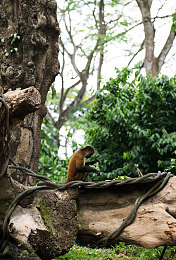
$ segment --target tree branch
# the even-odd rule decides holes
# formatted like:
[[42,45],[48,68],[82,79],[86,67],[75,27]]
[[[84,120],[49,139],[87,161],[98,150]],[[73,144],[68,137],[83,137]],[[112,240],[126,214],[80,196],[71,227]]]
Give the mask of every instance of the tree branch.
[[160,71],[161,68],[164,63],[165,59],[171,48],[173,44],[175,38],[175,34],[172,31],[172,27],[169,34],[169,35],[164,46],[159,55],[157,59],[158,63],[158,70]]
[[[75,71],[79,76],[80,74],[80,72],[77,66],[76,67],[75,59],[77,48],[77,47],[73,39],[71,31],[71,19],[69,14],[70,28],[70,29],[68,28],[65,17],[65,12],[63,12],[63,18],[66,30],[69,36],[71,42],[73,46],[73,54],[70,54],[68,51],[67,53],[70,57],[71,58],[71,62]],[[63,45],[65,50],[67,49],[65,47],[64,44]]]
[[139,52],[143,50],[145,41],[144,39],[140,46],[138,50],[133,56],[130,60],[127,66],[129,66],[133,60],[138,54]]

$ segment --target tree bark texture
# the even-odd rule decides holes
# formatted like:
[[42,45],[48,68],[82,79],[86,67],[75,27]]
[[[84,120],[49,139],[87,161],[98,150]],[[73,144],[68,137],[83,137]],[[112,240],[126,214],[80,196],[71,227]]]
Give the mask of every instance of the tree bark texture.
[[[9,91],[4,94],[3,99],[7,106],[9,111],[9,120],[8,124],[9,126],[7,127],[6,122],[7,118],[7,108],[5,108],[5,104],[2,102],[0,104],[0,126],[1,124],[0,133],[0,148],[1,146],[0,153],[0,173],[2,172],[6,162],[7,158],[9,155],[7,140],[8,136],[5,136],[10,134],[10,129],[19,122],[24,119],[24,117],[30,113],[35,111],[40,108],[41,102],[41,97],[39,92],[36,88],[32,87],[28,87],[30,88],[22,89],[17,89],[13,91]],[[7,130],[9,133],[5,133],[6,131],[4,130]],[[6,129],[5,128],[9,128],[8,130]]]
[[[14,244],[14,240],[23,250],[25,249],[31,252],[35,252],[41,259],[48,260],[53,259],[58,256],[67,253],[75,241],[78,228],[76,217],[76,198],[78,194],[77,190],[59,192],[55,191],[44,190],[44,191],[33,192],[31,195],[25,196],[21,199],[12,214],[8,224],[8,228],[11,243]],[[19,192],[24,192],[26,188],[17,182],[11,183],[10,177],[6,176],[1,179],[0,186],[0,198],[1,196],[0,205],[1,210],[0,219],[0,236],[2,239],[2,227],[7,209],[11,203],[13,197],[16,197]],[[6,188],[6,194],[3,190],[3,187]]]
[[9,227],[9,231],[11,235],[16,241],[30,252],[35,252],[42,259],[48,260],[64,254],[68,252],[70,248],[74,243],[76,239],[77,229],[78,228],[76,218],[76,201],[72,199],[67,191],[63,192],[38,192],[37,195],[33,196],[27,198],[27,204],[24,200],[15,210],[10,220]]
[[[78,202],[78,217],[79,229],[77,238],[81,241],[91,244],[95,244],[98,240],[103,238],[118,228],[131,211],[134,205],[136,199],[147,191],[148,191],[152,184],[141,184],[126,185],[122,187],[112,187],[105,189],[86,189],[79,195]],[[176,244],[176,177],[171,177],[166,186],[159,192],[155,195],[144,201],[138,209],[134,222],[123,230],[121,234],[113,240],[109,240],[109,244],[114,244],[120,241],[126,242],[130,244],[135,244],[147,248],[154,248],[163,245],[175,246]]]
[[145,53],[144,66],[147,71],[148,69],[150,73],[152,72],[152,68],[154,55],[154,35],[155,37],[154,27],[152,23],[151,18],[150,10],[152,1],[147,0],[141,1],[142,0],[137,0],[138,5],[140,9],[142,16],[143,23],[144,27],[145,39],[145,48],[146,52]]
[[[39,110],[25,117],[23,121],[13,128],[11,135],[10,147],[11,155],[17,163],[37,171],[38,165],[40,146],[40,130],[43,117],[46,113],[46,109],[44,105],[47,93],[55,77],[58,73],[59,66],[58,61],[58,42],[59,28],[56,17],[56,4],[54,0],[49,0],[43,1],[39,0],[26,1],[18,0],[12,1],[9,0],[0,2],[0,86],[0,93],[5,93],[9,90],[14,90],[18,88],[24,89],[33,86],[40,92],[41,98],[41,105]],[[20,182],[27,183],[27,181],[23,175],[22,179],[17,178]]]

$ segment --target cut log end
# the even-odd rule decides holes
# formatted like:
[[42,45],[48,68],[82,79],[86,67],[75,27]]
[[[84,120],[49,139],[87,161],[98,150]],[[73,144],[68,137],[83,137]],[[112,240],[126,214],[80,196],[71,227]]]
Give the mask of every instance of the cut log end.
[[32,204],[25,208],[18,206],[15,210],[9,224],[9,231],[11,236],[20,244],[30,252],[34,252],[42,259],[47,260],[52,259],[57,256],[65,254],[75,242],[78,229],[76,217],[76,204],[75,200],[71,199],[67,192],[46,192],[48,193],[39,192],[34,200]]

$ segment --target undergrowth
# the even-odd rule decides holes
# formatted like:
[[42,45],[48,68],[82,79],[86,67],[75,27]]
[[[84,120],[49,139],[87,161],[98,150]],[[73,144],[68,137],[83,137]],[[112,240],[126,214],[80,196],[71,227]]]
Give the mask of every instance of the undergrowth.
[[[109,248],[101,248],[103,249],[97,248],[93,249],[91,248],[82,246],[74,245],[66,255],[62,256],[61,256],[57,259],[74,260],[117,260],[115,259],[122,260],[137,260],[135,259],[142,260],[158,260],[162,252],[164,247],[162,246],[155,249],[147,249],[133,245],[127,245],[123,242],[120,242],[119,244],[113,247]],[[175,253],[176,247],[168,247],[164,255],[164,256],[163,260],[176,260],[176,256]]]

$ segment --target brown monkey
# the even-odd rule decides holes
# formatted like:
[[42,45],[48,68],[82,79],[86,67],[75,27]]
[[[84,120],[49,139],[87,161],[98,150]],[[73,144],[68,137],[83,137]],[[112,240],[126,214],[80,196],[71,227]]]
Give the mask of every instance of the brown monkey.
[[93,161],[85,163],[85,158],[87,158],[91,157],[94,153],[95,152],[94,148],[90,146],[87,146],[83,148],[76,151],[73,155],[69,163],[68,167],[68,171],[66,183],[71,182],[69,181],[74,181],[78,180],[87,181],[89,172],[93,172],[97,174],[99,177],[100,173],[100,172],[94,168],[93,168],[88,165],[92,165],[96,163],[97,162],[101,162],[97,159],[96,159]]

